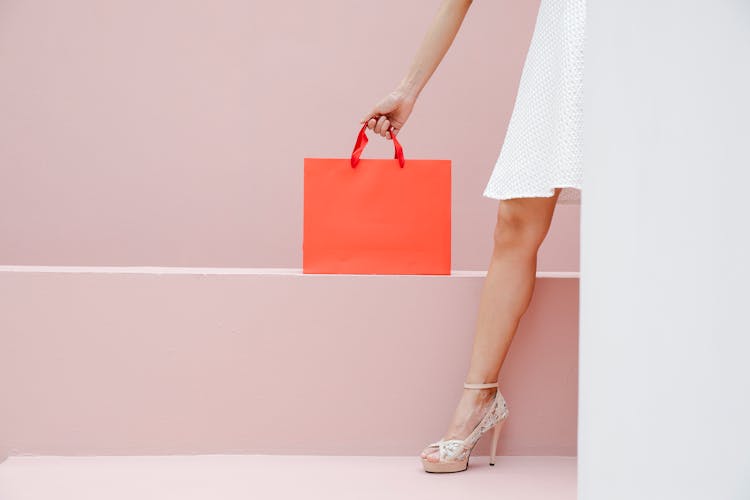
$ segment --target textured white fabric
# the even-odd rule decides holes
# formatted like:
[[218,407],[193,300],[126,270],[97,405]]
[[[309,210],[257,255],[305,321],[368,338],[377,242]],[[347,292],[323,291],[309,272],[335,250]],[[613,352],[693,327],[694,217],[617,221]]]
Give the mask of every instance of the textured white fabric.
[[585,0],[541,0],[534,31],[524,65],[514,108],[502,148],[483,195],[490,198],[503,199],[522,197],[551,197],[555,187],[563,187],[557,203],[580,204],[582,183],[582,147],[581,140],[584,31],[586,10]]

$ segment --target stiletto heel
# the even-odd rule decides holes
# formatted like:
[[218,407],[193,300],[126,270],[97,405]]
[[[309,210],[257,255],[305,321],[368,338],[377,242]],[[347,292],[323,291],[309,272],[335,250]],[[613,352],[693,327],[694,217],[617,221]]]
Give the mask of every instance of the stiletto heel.
[[493,467],[495,464],[496,451],[498,438],[501,430],[505,422],[504,418],[503,420],[499,422],[494,426],[491,445],[491,448],[489,464]]
[[[430,444],[428,447],[436,447],[439,451],[439,461],[435,462],[422,458],[423,467],[426,472],[457,472],[467,470],[470,456],[479,439],[485,432],[494,427],[492,439],[490,465],[494,465],[497,441],[502,425],[509,414],[508,408],[504,398],[498,389],[493,400],[484,416],[466,439],[441,440]],[[474,389],[497,388],[498,382],[477,384],[473,383],[464,383],[464,388]]]

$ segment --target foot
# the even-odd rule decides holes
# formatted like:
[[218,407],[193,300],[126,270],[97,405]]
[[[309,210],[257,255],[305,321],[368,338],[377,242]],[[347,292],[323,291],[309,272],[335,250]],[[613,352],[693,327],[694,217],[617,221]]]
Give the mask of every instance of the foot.
[[[448,430],[441,439],[445,440],[454,439],[465,439],[475,428],[487,412],[495,396],[497,388],[488,388],[479,390],[475,389],[468,389],[464,388],[463,392],[450,424]],[[428,461],[435,462],[440,462],[439,449],[435,447],[426,447],[422,452],[420,456]]]

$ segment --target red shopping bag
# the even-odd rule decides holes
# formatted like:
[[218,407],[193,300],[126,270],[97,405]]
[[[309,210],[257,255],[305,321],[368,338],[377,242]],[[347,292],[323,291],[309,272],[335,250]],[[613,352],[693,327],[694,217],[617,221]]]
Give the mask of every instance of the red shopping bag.
[[351,158],[304,158],[304,173],[303,273],[358,274],[450,274],[451,259],[451,160],[413,159],[405,160],[402,148],[395,136],[391,135],[395,150],[394,159],[359,159],[368,141],[365,124],[359,133]]

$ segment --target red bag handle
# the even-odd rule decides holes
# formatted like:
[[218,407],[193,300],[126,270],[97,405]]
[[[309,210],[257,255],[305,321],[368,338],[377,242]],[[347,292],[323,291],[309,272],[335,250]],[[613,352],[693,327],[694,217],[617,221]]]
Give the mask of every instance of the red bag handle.
[[[367,121],[365,123],[360,131],[351,156],[351,165],[353,169],[359,162],[361,154],[369,140],[365,132],[367,128]],[[404,168],[405,161],[402,147],[393,133],[394,129],[392,125],[389,129],[391,133],[391,138],[394,144],[395,150],[394,159],[398,159],[401,168]]]

